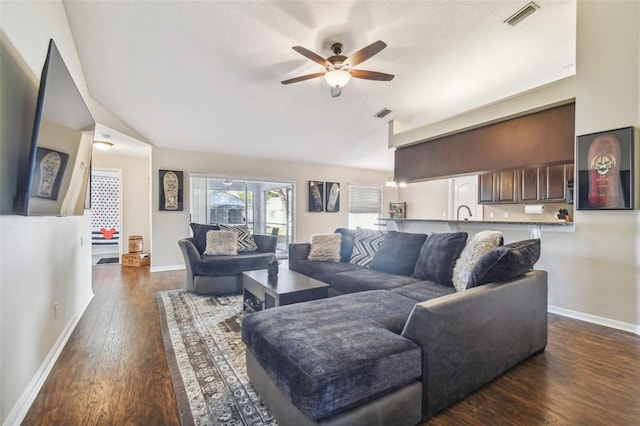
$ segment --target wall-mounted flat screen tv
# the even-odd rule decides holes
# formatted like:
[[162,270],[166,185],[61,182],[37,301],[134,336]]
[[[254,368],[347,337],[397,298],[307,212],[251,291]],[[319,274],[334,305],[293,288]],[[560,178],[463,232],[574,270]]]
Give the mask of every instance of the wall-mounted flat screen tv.
[[17,214],[44,216],[83,215],[89,187],[90,166],[95,123],[53,40],[50,40],[48,51],[42,73],[40,82],[26,175],[28,179],[19,183],[17,209]]

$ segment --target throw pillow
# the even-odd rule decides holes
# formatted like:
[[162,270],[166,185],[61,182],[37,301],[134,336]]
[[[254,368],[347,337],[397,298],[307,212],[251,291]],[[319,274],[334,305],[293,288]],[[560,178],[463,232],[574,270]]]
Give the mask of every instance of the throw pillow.
[[353,250],[355,235],[356,230],[345,228],[337,228],[334,233],[339,233],[342,235],[341,240],[340,261],[348,263],[351,257]]
[[207,232],[206,239],[207,240],[206,247],[204,254],[213,256],[224,255],[238,255],[237,246],[238,248],[237,239],[237,234],[232,231],[225,231],[221,230],[217,231],[212,230],[212,231]]
[[234,231],[237,235],[237,240],[238,252],[252,252],[258,249],[257,245],[249,228],[245,225],[233,225],[217,224],[221,230]]
[[193,238],[194,244],[199,253],[202,255],[206,248],[206,244],[207,232],[212,230],[216,231],[220,229],[217,225],[190,223],[191,228],[193,233]]
[[496,282],[507,281],[522,275],[532,269],[539,258],[540,254],[540,239],[529,239],[497,247],[485,254],[478,262],[474,268],[469,278],[466,288],[470,288],[491,282]]
[[349,263],[365,267],[371,262],[377,251],[384,240],[386,232],[374,230],[364,229],[357,226],[354,241],[354,245],[351,257]]
[[419,256],[414,269],[413,276],[425,280],[433,281],[439,284],[446,286],[453,287],[452,277],[454,265],[464,248],[468,235],[466,232],[453,232],[451,233],[435,233],[428,235],[420,251]]
[[316,234],[311,237],[311,246],[308,260],[315,261],[324,261],[339,262],[340,260],[341,234],[337,233],[332,234]]
[[503,244],[503,237],[500,231],[486,231],[477,232],[471,239],[465,247],[455,265],[453,271],[453,284],[457,291],[461,291],[466,288],[471,274],[478,261],[487,253],[491,250]]
[[393,231],[389,231],[376,254],[369,265],[369,268],[388,273],[408,276],[412,274],[421,249],[427,237],[427,234],[419,234]]

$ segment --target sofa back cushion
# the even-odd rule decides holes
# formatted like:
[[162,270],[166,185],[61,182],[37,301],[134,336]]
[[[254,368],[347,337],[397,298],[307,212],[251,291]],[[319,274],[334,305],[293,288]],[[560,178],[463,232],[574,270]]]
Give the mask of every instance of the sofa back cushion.
[[385,237],[386,232],[374,230],[365,229],[357,227],[355,234],[353,251],[349,261],[349,263],[360,266],[367,267],[372,260],[382,243]]
[[433,233],[428,235],[422,247],[414,269],[413,276],[425,280],[433,281],[439,284],[453,287],[452,276],[455,263],[465,246],[468,235],[466,232],[454,232],[452,233]]
[[355,235],[356,231],[352,229],[344,228],[336,228],[335,233],[341,234],[340,261],[343,262],[349,262],[352,254],[355,240]]
[[202,224],[194,223],[190,223],[190,226],[194,235],[193,240],[195,246],[199,254],[203,254],[206,248],[207,238],[207,232],[211,230],[215,230],[216,231],[220,229],[217,225]]
[[402,232],[389,231],[376,254],[369,265],[369,268],[379,271],[395,274],[410,276],[413,272],[422,247],[427,237],[427,234],[418,234]]
[[337,233],[332,234],[316,234],[311,236],[311,248],[308,256],[308,260],[313,261],[323,261],[340,262],[341,234]]
[[501,231],[495,231],[485,230],[474,235],[464,249],[456,263],[453,272],[453,284],[457,291],[461,291],[467,288],[467,284],[470,276],[476,265],[483,256],[493,249],[503,244],[503,237]]
[[498,282],[510,280],[524,274],[532,268],[539,258],[540,254],[540,239],[529,239],[504,245],[493,249],[483,256],[475,266],[469,278],[466,289],[491,282]]

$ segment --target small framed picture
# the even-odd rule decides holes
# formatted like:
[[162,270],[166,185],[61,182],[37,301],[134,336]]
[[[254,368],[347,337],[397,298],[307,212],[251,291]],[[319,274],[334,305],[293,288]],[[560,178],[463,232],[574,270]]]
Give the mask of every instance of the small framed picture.
[[634,127],[627,127],[618,129],[578,136],[577,141],[576,177],[577,181],[576,187],[577,193],[576,198],[577,210],[624,210],[633,209],[634,204],[633,195],[633,161]]
[[183,171],[159,170],[159,211],[183,211]]
[[390,205],[389,214],[390,218],[405,219],[406,219],[406,202],[399,202],[395,203],[391,202]]
[[326,192],[325,212],[340,212],[340,184],[336,182],[325,182]]
[[32,183],[30,193],[30,197],[49,199],[54,201],[58,199],[60,187],[68,161],[69,155],[65,153],[50,149],[41,147],[37,147],[36,158]]
[[308,208],[309,212],[323,212],[324,190],[324,182],[320,181],[311,180],[309,181]]

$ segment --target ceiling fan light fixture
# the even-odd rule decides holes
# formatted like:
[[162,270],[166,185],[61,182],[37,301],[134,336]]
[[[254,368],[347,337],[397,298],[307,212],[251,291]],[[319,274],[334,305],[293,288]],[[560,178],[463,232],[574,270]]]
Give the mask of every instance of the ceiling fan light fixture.
[[331,70],[324,74],[324,78],[331,87],[340,88],[344,87],[351,79],[351,74],[347,71],[339,69]]

